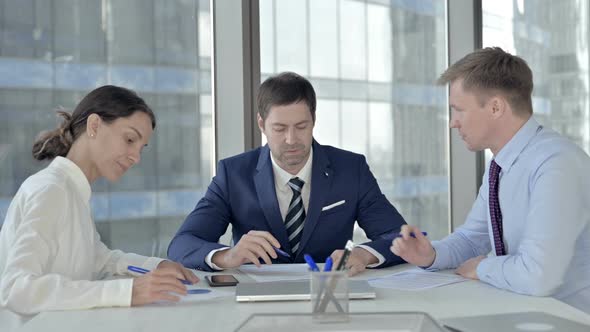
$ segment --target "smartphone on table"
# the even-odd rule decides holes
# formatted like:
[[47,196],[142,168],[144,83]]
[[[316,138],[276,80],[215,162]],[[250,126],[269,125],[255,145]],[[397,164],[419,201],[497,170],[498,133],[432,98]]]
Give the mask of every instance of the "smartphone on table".
[[212,287],[234,286],[238,284],[238,280],[232,275],[224,274],[226,275],[209,275],[205,276],[205,278],[208,284]]

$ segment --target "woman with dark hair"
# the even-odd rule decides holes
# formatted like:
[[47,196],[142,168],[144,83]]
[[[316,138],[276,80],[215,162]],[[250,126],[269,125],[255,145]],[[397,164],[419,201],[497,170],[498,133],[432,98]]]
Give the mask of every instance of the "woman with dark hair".
[[[64,119],[60,127],[50,132],[42,133],[33,146],[33,157],[38,160],[53,159],[49,166],[25,180],[10,205],[0,235],[0,305],[20,314],[32,314],[47,310],[85,309],[95,307],[140,305],[164,300],[179,301],[178,295],[184,295],[188,292],[179,279],[195,283],[200,281],[193,273],[179,264],[153,257],[147,257],[109,249],[102,243],[93,223],[90,210],[91,184],[101,176],[112,182],[116,181],[131,167],[139,163],[142,149],[146,146],[155,127],[155,117],[151,109],[135,92],[117,86],[103,86],[92,91],[79,103],[73,113],[58,112]],[[126,275],[129,264],[153,271],[135,278],[100,280],[112,275]]]

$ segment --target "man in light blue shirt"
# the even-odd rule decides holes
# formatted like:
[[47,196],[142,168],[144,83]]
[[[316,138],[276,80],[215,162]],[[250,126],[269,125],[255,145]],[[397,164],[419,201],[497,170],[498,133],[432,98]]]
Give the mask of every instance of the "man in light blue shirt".
[[483,281],[496,287],[527,295],[554,297],[590,313],[590,195],[590,159],[586,153],[566,138],[539,124],[532,115],[531,97],[533,86],[532,73],[525,61],[498,48],[487,48],[469,54],[447,69],[440,77],[439,83],[450,83],[451,128],[456,128],[470,150],[477,151],[489,148],[493,154],[493,159],[487,167],[478,195],[464,225],[443,240],[430,242],[416,226],[403,226],[401,238],[394,239],[391,250],[406,261],[431,270],[457,268],[456,272],[462,276]]

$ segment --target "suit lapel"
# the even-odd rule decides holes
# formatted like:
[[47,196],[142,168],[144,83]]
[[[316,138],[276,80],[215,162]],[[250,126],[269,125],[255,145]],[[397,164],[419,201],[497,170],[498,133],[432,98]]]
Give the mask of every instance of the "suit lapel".
[[330,162],[321,145],[314,140],[313,145],[313,157],[311,183],[312,183],[308,209],[298,252],[297,257],[301,256],[305,247],[311,236],[317,224],[322,207],[325,202],[325,198],[331,187],[332,181],[334,177],[332,169],[330,167]]
[[274,174],[272,167],[272,163],[270,159],[270,151],[267,144],[261,149],[254,179],[258,200],[268,224],[270,226],[271,232],[280,243],[282,248],[289,253],[291,249],[289,245],[287,233],[280,213],[275,189]]

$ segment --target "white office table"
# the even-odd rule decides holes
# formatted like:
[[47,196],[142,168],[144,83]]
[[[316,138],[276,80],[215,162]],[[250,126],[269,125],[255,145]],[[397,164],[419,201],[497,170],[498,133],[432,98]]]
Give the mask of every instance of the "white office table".
[[[311,313],[310,301],[241,303],[237,303],[234,297],[224,297],[203,302],[152,307],[108,308],[76,311],[44,312],[27,322],[19,331],[72,331],[81,332],[148,331],[232,331],[253,313]],[[376,289],[377,298],[373,300],[350,300],[350,313],[363,312],[421,311],[428,313],[436,319],[440,319],[502,313],[533,311],[540,311],[590,325],[590,316],[575,308],[549,297],[531,297],[507,292],[477,281],[469,281],[423,291],[404,291],[388,289]],[[358,278],[363,278],[387,275],[410,267],[404,265],[385,269],[367,271]],[[233,271],[241,282],[251,282],[248,277]],[[208,273],[196,272],[201,278]],[[207,287],[206,282],[202,280],[202,287]]]

